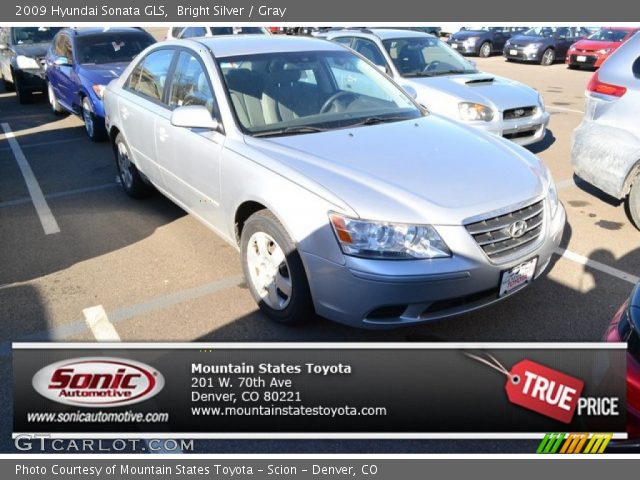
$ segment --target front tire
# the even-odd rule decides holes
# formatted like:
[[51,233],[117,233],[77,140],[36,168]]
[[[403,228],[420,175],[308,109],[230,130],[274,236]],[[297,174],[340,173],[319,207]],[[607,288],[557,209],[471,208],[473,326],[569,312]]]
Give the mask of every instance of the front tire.
[[482,58],[489,58],[492,52],[492,46],[490,42],[489,41],[485,41],[480,47],[479,52],[479,56]]
[[635,181],[631,188],[630,192],[627,198],[627,202],[626,204],[628,213],[633,223],[638,230],[640,230],[640,176]]
[[540,64],[544,66],[548,66],[552,65],[555,61],[555,53],[554,49],[550,48],[547,48],[543,53],[541,59]]
[[269,210],[262,210],[251,215],[244,225],[241,235],[241,251],[243,271],[251,294],[261,310],[272,320],[285,324],[299,324],[309,320],[314,314],[311,296],[307,278],[301,259],[293,242],[278,219]]
[[114,152],[116,160],[116,164],[121,185],[127,194],[134,198],[142,198],[148,196],[153,192],[153,188],[143,180],[136,166],[131,160],[130,153],[130,149],[121,133],[117,134],[114,144]]
[[32,96],[31,92],[25,89],[22,84],[22,80],[18,76],[14,76],[14,85],[17,99],[20,104],[27,104],[31,100]]
[[92,141],[96,142],[104,140],[106,137],[106,130],[94,112],[90,99],[87,97],[82,98],[82,115],[85,126],[85,131],[87,135]]
[[59,103],[55,95],[52,85],[47,81],[47,90],[49,102],[52,112],[57,115],[64,113],[64,109]]

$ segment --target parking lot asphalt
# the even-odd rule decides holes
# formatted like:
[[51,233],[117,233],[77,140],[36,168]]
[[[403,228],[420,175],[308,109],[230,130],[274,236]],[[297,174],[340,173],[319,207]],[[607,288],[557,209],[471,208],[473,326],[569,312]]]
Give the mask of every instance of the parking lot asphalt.
[[[584,89],[592,72],[568,70],[563,64],[546,67],[505,62],[500,56],[477,60],[478,69],[524,82],[540,91],[552,116],[545,141],[530,148],[551,168],[569,218],[563,242],[546,275],[515,296],[484,310],[431,324],[385,332],[356,330],[317,317],[304,326],[288,327],[272,323],[259,312],[243,282],[238,252],[159,193],[146,200],[131,200],[117,185],[114,158],[109,143],[93,143],[85,136],[80,118],[51,114],[45,97],[37,98],[29,105],[18,105],[14,93],[0,93],[0,197],[0,377],[8,376],[11,340],[95,341],[97,333],[88,326],[83,309],[102,306],[122,341],[599,341],[612,315],[629,294],[640,273],[640,237],[625,215],[624,208],[573,177],[569,156],[571,132],[580,122],[584,105]],[[40,189],[60,232],[46,234],[37,212],[20,161],[21,154],[32,172],[32,179]],[[418,442],[418,451],[439,451],[443,442]],[[10,405],[8,382],[1,381],[0,404]],[[10,414],[1,421],[3,431],[10,431]],[[323,442],[325,451],[336,450],[335,442]],[[230,443],[218,443],[218,450],[226,451]],[[0,449],[10,448],[2,439]],[[363,450],[374,444],[361,443]]]

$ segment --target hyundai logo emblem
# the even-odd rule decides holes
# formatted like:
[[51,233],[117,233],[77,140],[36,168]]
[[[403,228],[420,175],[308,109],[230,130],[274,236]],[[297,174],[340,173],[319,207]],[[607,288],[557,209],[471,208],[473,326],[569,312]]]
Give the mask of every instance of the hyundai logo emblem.
[[525,234],[527,227],[527,222],[523,220],[517,220],[508,227],[508,231],[509,235],[513,238],[517,238],[521,237]]
[[514,111],[514,116],[516,117],[520,117],[524,115],[525,114],[525,110],[523,108],[519,108]]

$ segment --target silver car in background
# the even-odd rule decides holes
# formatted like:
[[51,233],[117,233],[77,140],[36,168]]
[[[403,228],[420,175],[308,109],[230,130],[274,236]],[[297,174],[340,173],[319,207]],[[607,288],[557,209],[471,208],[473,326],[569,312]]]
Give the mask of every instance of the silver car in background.
[[[232,36],[160,43],[144,51],[104,93],[108,127],[123,188],[134,198],[150,193],[151,184],[238,249],[249,289],[261,309],[272,319],[285,323],[300,322],[316,314],[357,327],[388,328],[443,318],[488,305],[522,289],[544,271],[562,235],[566,217],[549,171],[533,154],[506,140],[426,112],[376,67],[346,48],[325,40],[289,37]],[[350,88],[355,77],[359,89]]]
[[466,59],[443,41],[425,33],[402,30],[382,29],[362,29],[358,30],[344,30],[328,34],[327,38],[352,48],[390,75],[398,84],[413,95],[419,103],[427,107],[431,112],[448,117],[508,139],[521,145],[528,145],[541,141],[545,136],[549,118],[541,95],[529,86],[506,78],[478,71],[474,63]]
[[635,34],[603,63],[599,70],[593,74],[586,91],[586,106],[584,118],[573,134],[571,153],[571,159],[576,175],[617,199],[625,201],[628,212],[635,226],[640,230],[640,123],[639,119],[640,103],[640,34]]

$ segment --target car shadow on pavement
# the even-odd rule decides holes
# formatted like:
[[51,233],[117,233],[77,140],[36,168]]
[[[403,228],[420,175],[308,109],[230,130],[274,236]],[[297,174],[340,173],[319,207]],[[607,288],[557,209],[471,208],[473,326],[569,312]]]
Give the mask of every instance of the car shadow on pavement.
[[528,150],[535,154],[538,154],[546,150],[552,146],[555,143],[556,139],[551,129],[547,129],[545,137],[541,141],[526,147]]

